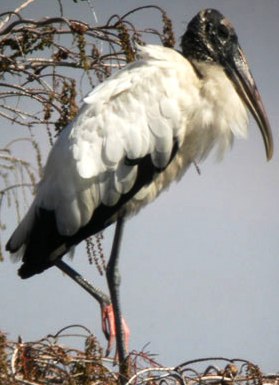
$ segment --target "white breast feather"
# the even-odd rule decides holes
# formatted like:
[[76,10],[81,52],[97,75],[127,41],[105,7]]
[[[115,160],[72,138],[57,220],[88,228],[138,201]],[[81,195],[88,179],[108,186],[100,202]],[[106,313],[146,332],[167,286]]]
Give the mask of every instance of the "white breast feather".
[[[72,236],[82,226],[86,225],[92,216],[95,209],[102,203],[109,206],[116,204],[122,194],[127,193],[134,185],[137,175],[137,166],[128,165],[124,163],[125,158],[138,159],[150,153],[154,165],[160,169],[168,165],[175,138],[179,147],[178,154],[164,172],[158,175],[151,185],[143,188],[126,206],[132,213],[153,199],[173,180],[179,178],[192,161],[202,159],[217,142],[221,153],[231,144],[233,134],[238,135],[245,133],[247,125],[247,115],[244,107],[233,87],[220,68],[211,67],[213,76],[210,81],[198,78],[191,64],[178,53],[173,50],[157,46],[140,47],[140,61],[129,65],[95,88],[85,99],[85,103],[74,121],[62,132],[50,154],[45,169],[45,175],[39,186],[37,195],[24,223],[31,228],[36,206],[55,211],[59,233]],[[12,237],[12,246],[24,244],[28,231],[20,225]],[[224,92],[222,100],[217,100],[213,90],[217,88],[224,90],[225,86],[229,89]],[[239,110],[240,114],[235,113],[235,109]]]

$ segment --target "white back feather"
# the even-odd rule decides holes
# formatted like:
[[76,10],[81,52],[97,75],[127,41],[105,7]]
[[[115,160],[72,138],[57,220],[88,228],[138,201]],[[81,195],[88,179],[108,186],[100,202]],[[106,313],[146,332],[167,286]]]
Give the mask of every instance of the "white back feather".
[[[153,199],[173,180],[179,178],[193,160],[199,160],[207,155],[210,149],[217,143],[221,153],[231,144],[233,135],[245,135],[247,128],[247,113],[234,88],[220,67],[212,66],[213,77],[199,79],[191,63],[174,50],[158,46],[140,47],[140,60],[129,65],[98,86],[84,99],[85,103],[74,121],[64,129],[50,153],[45,169],[44,177],[39,186],[37,196],[25,219],[15,232],[12,239],[14,249],[24,244],[33,223],[35,213],[38,207],[55,211],[58,230],[62,235],[72,235],[89,222],[95,209],[102,203],[109,206],[116,204],[122,194],[127,193],[134,185],[137,175],[137,165],[129,165],[124,162],[125,158],[133,160],[150,154],[154,165],[159,168],[164,168],[169,162],[175,139],[179,148],[178,154],[165,171],[157,176],[151,185],[144,187],[126,206],[132,213]],[[223,90],[223,99],[219,101],[214,91],[216,87]]]

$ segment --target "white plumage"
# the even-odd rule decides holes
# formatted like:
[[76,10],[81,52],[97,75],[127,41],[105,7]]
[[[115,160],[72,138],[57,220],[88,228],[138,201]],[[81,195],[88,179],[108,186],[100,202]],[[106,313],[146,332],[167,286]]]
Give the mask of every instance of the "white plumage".
[[198,68],[204,77],[199,77],[191,63],[176,51],[159,46],[149,45],[144,47],[139,47],[139,60],[123,69],[98,86],[84,99],[85,103],[76,118],[61,134],[49,155],[43,178],[39,185],[35,200],[21,225],[17,229],[12,238],[11,249],[17,249],[23,245],[29,230],[32,226],[35,212],[38,207],[55,211],[58,230],[62,235],[71,236],[88,223],[97,207],[102,203],[109,206],[115,205],[122,194],[127,193],[134,185],[137,175],[137,164],[129,163],[127,159],[133,161],[150,154],[155,167],[162,170],[169,163],[174,144],[178,145],[178,152],[164,173],[158,173],[152,183],[142,188],[125,207],[125,211],[131,214],[154,199],[172,180],[180,178],[192,162],[198,162],[206,156],[215,144],[220,156],[232,144],[233,136],[247,136],[247,113],[243,103],[221,67],[217,65],[205,66],[198,64]]
[[[116,328],[117,348],[120,362],[124,363],[129,333],[120,313],[118,259],[125,216],[134,214],[142,207],[151,201],[173,181],[179,179],[191,164],[203,160],[215,146],[219,159],[231,145],[234,137],[245,137],[247,133],[248,117],[246,107],[251,112],[261,131],[268,161],[273,155],[273,139],[267,116],[259,93],[231,23],[216,10],[209,9],[200,12],[190,22],[182,38],[182,54],[164,47],[151,45],[139,48],[139,60],[118,72],[93,90],[85,99],[84,104],[74,121],[61,133],[48,158],[43,178],[39,185],[36,197],[29,211],[10,239],[6,247],[12,253],[18,253],[23,262],[18,274],[25,279],[55,265],[73,279],[94,297],[101,304],[104,333],[109,340],[108,351],[112,345]],[[106,274],[110,293],[110,298],[91,285],[60,259],[70,248],[89,236],[102,230],[116,220],[116,230]]]

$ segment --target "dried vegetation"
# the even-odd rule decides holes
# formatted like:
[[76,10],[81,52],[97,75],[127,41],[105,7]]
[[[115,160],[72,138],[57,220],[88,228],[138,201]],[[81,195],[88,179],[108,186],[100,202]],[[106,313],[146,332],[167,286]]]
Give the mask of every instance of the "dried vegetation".
[[[20,340],[16,342],[8,341],[4,334],[0,334],[0,385],[90,385],[97,384],[116,385],[120,383],[130,385],[216,385],[279,385],[279,377],[275,375],[264,375],[256,364],[241,359],[229,359],[218,357],[199,359],[185,362],[175,367],[165,367],[159,364],[149,352],[131,352],[128,358],[128,368],[129,378],[125,381],[120,381],[119,373],[113,359],[104,356],[103,351],[95,337],[91,334],[89,330],[79,325],[73,325],[60,331],[54,335],[50,335],[38,341],[32,342],[24,342]],[[66,338],[77,338],[84,347],[80,349],[67,346]]]
[[[63,2],[59,0],[60,16],[38,19],[24,18],[21,13],[28,6],[32,15],[32,6],[35,0],[27,0],[18,9],[0,14],[0,119],[2,127],[8,126],[8,130],[12,130],[14,126],[23,128],[21,137],[1,145],[0,152],[0,227],[1,233],[6,227],[6,221],[2,213],[4,207],[12,207],[16,212],[19,220],[22,215],[21,208],[32,193],[42,173],[42,156],[38,139],[38,125],[47,131],[50,144],[63,128],[75,117],[82,97],[91,89],[110,75],[115,70],[134,60],[136,53],[136,44],[144,44],[147,36],[154,35],[161,44],[172,47],[175,42],[171,22],[164,10],[156,6],[143,6],[128,12],[124,15],[112,15],[103,26],[96,23],[96,16],[92,7],[92,25],[76,19],[70,19],[64,16]],[[136,25],[131,21],[138,15],[144,16],[144,12],[153,13],[155,18],[161,20],[161,30]],[[24,159],[16,153],[15,149],[19,142],[23,144],[30,143],[33,155],[33,161]],[[81,6],[81,1],[76,1],[76,7]],[[0,248],[0,259],[4,257]],[[90,258],[94,260],[94,252]]]

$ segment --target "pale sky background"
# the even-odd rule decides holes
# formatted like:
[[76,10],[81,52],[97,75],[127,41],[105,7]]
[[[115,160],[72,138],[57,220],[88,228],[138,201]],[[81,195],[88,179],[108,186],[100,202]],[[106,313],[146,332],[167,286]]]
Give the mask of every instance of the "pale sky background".
[[[158,354],[157,360],[164,365],[175,365],[190,359],[212,356],[241,357],[260,365],[264,372],[275,372],[279,370],[279,226],[278,207],[279,173],[278,140],[279,112],[278,92],[279,88],[278,66],[279,60],[279,0],[207,0],[145,1],[95,0],[94,5],[100,24],[104,23],[114,13],[121,14],[143,4],[157,4],[164,8],[172,19],[178,40],[190,19],[202,8],[216,8],[228,17],[234,25],[264,101],[274,134],[275,154],[271,162],[266,163],[263,143],[258,127],[251,120],[249,140],[236,141],[232,150],[220,164],[210,159],[201,164],[201,176],[192,168],[178,184],[172,185],[170,189],[126,224],[120,265],[122,274],[121,298],[123,311],[131,329],[131,349],[139,350],[149,341],[148,351]],[[99,306],[75,284],[55,268],[25,281],[19,279],[16,272],[19,266],[11,263],[7,257],[0,266],[1,295],[0,300],[0,329],[8,333],[11,339],[20,335],[26,341],[40,338],[69,324],[80,323],[90,328],[105,345],[105,340],[101,331]],[[25,14],[29,18],[57,15],[57,2],[38,0]],[[98,275],[94,266],[89,266],[84,247],[77,249],[72,265],[93,281]],[[85,1],[78,5],[67,0],[66,16],[95,23]],[[1,129],[0,147],[4,146],[17,131],[5,122]],[[22,1],[0,0],[1,12],[16,8]],[[15,226],[14,211],[6,211],[10,225],[2,237],[5,241]],[[160,23],[145,11],[144,26],[155,27]],[[112,236],[112,228],[105,231],[105,249],[109,249]]]

